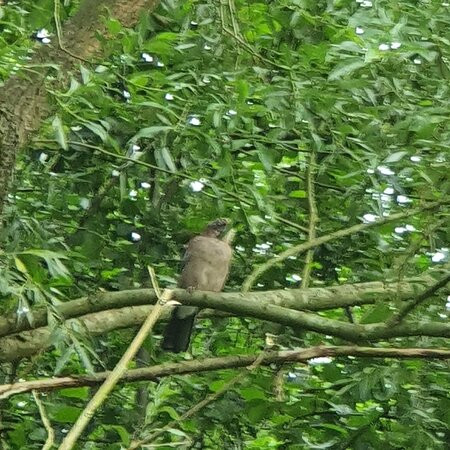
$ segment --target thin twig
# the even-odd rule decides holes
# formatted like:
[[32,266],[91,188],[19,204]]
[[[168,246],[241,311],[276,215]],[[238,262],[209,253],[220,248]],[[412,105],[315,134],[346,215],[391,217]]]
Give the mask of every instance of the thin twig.
[[[225,23],[225,17],[222,0],[220,1],[219,14],[221,25],[223,32],[231,36],[246,52],[266,63],[279,69],[281,68],[288,71],[293,70],[289,67],[280,64],[270,60],[261,55],[257,52],[246,42],[244,40],[236,30],[233,24],[234,31],[230,30]],[[233,13],[230,6],[230,12],[233,22]]]
[[53,447],[55,434],[45,410],[44,406],[41,401],[36,390],[33,390],[32,393],[40,414],[41,419],[44,426],[47,432],[47,438],[42,450],[49,450]]
[[72,53],[72,52],[65,48],[62,42],[62,29],[60,21],[60,0],[54,0],[54,19],[57,36],[59,48],[65,53],[74,58],[89,64],[91,64],[91,62],[79,56]]
[[82,412],[74,425],[60,445],[59,450],[71,450],[81,434],[90,421],[96,411],[105,400],[108,395],[119,381],[126,371],[129,363],[134,357],[151,330],[162,313],[167,302],[172,297],[172,290],[166,290],[161,294],[158,286],[156,282],[156,277],[152,268],[148,267],[154,290],[158,297],[158,301],[152,309],[142,326],[116,366],[103,383]]
[[[234,4],[233,0],[228,0],[228,7],[231,20],[234,34],[235,38],[236,38],[240,37],[243,41],[244,40],[242,36],[239,31],[239,29],[235,16],[234,8]],[[241,53],[241,49],[238,45],[237,47],[237,51],[240,56]]]
[[[122,155],[108,151],[99,146],[82,142],[72,141],[68,141],[68,145],[76,145],[96,150],[103,154],[149,168],[177,177],[193,181],[198,181],[198,177],[194,177],[178,171],[174,172],[156,165]],[[309,230],[303,226],[284,218],[273,212],[272,217],[277,221],[304,232]],[[249,206],[255,206],[252,202],[231,191],[229,191],[218,186],[216,186],[217,191],[236,199]],[[205,189],[200,192],[208,197],[218,199],[219,197],[211,192],[206,192]],[[54,142],[54,140],[40,140],[34,142]],[[223,200],[230,201],[229,199],[223,198]]]
[[227,34],[234,38],[237,43],[245,50],[250,54],[260,60],[266,63],[279,69],[283,69],[289,71],[291,70],[291,68],[272,61],[261,55],[257,52],[249,45],[238,36],[235,35],[232,31],[225,27],[222,27],[223,31]]
[[403,281],[407,266],[413,259],[416,252],[420,249],[423,244],[423,239],[429,239],[433,234],[437,230],[447,223],[448,218],[446,217],[440,220],[435,221],[435,217],[430,217],[429,220],[433,220],[433,223],[425,223],[422,230],[420,230],[420,238],[418,235],[412,242],[410,246],[406,250],[403,256],[402,255],[393,267],[393,271],[398,271],[397,278],[398,282]]
[[438,290],[443,287],[450,282],[450,273],[447,273],[444,277],[439,280],[423,292],[415,297],[414,299],[408,302],[401,307],[397,314],[394,315],[388,322],[388,326],[394,326],[400,323],[413,309],[417,308],[420,304],[426,300],[431,296]]
[[209,404],[216,400],[227,391],[234,387],[246,377],[251,372],[255,370],[263,363],[264,359],[268,352],[264,350],[258,356],[251,365],[247,367],[247,371],[243,371],[223,385],[219,390],[214,393],[209,395],[204,399],[192,407],[187,411],[178,419],[173,420],[159,430],[142,440],[133,442],[127,450],[133,450],[144,444],[153,443],[154,440],[170,429],[173,428],[185,420],[193,416],[199,411]]
[[[406,348],[384,347],[380,348],[372,347],[348,346],[319,346],[296,350],[273,352],[267,353],[262,363],[263,365],[299,363],[306,363],[309,359],[319,357],[345,357],[349,356],[365,358],[438,359],[450,359],[450,350],[446,348]],[[250,366],[255,363],[257,355],[235,355],[231,356],[208,358],[186,361],[175,363],[171,362],[144,368],[128,370],[119,381],[124,382],[156,381],[164,377],[176,375],[186,375],[228,369],[235,369]],[[68,387],[95,386],[101,383],[109,375],[108,371],[91,375],[78,375],[28,381],[0,385],[0,399],[4,399],[33,390],[40,391],[50,391]]]
[[358,233],[374,227],[382,225],[401,219],[413,216],[427,210],[435,209],[450,202],[450,199],[442,199],[442,200],[430,203],[420,208],[412,209],[403,213],[397,213],[374,222],[365,223],[359,224],[333,232],[329,234],[321,236],[311,241],[294,246],[277,255],[261,265],[256,267],[250,275],[244,280],[242,291],[245,292],[249,291],[257,279],[270,268],[290,257],[333,240]]
[[[316,237],[316,225],[319,221],[317,205],[316,206],[315,194],[314,177],[316,169],[316,152],[312,148],[307,173],[307,185],[308,197],[309,219],[308,242],[313,241]],[[314,248],[310,248],[306,254],[302,276],[302,288],[306,289],[309,285],[311,272],[311,265],[313,261],[314,253]]]

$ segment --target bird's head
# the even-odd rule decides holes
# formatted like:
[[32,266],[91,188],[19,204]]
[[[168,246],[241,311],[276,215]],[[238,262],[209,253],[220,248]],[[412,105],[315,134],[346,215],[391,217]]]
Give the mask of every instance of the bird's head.
[[223,218],[219,218],[208,224],[204,233],[202,234],[212,237],[216,237],[216,238],[223,234],[223,233],[227,227],[229,222],[228,220]]

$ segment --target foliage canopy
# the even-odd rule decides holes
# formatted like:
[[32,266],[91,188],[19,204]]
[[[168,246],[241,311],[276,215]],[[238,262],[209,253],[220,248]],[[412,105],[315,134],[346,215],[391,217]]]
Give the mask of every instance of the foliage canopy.
[[[448,194],[449,103],[450,17],[448,4],[440,1],[241,1],[216,2],[164,0],[153,13],[144,12],[135,28],[124,28],[114,10],[103,13],[109,36],[98,36],[103,52],[94,63],[80,62],[77,72],[68,74],[51,65],[45,84],[53,110],[17,161],[2,234],[3,250],[0,266],[0,309],[4,314],[17,311],[22,320],[32,321],[33,307],[46,305],[53,349],[13,366],[0,365],[2,380],[111,370],[128,346],[134,330],[118,330],[103,336],[91,336],[81,324],[63,325],[55,310],[57,304],[102,290],[113,291],[150,286],[146,266],[154,267],[161,287],[175,285],[185,242],[211,219],[229,216],[237,230],[232,271],[226,290],[237,292],[253,270],[287,249],[310,239],[442,199]],[[158,448],[168,448],[171,441],[183,448],[309,449],[316,448],[356,449],[383,448],[443,449],[449,440],[448,364],[442,361],[341,358],[302,364],[288,364],[258,368],[194,416],[179,423],[158,439]],[[445,210],[441,208],[337,239],[268,267],[251,288],[257,291],[377,281],[399,281],[422,275],[447,258]],[[144,412],[136,405],[137,384],[125,384],[115,390],[92,421],[79,448],[122,448],[136,436],[166,425],[236,376],[236,369],[162,378],[158,383],[145,383],[150,400]],[[194,357],[256,354],[265,346],[266,332],[273,336],[279,349],[324,344],[343,344],[341,339],[242,317],[214,318],[199,320],[191,350]],[[4,81],[36,70],[29,60],[41,45],[56,45],[52,0],[10,2],[0,7],[0,75]],[[31,394],[19,394],[5,401],[0,419],[1,439],[6,448],[41,448],[47,436]],[[41,398],[59,441],[78,417],[91,393],[87,386],[52,392]],[[386,322],[401,305],[382,302],[353,308],[354,321],[364,324]],[[441,294],[411,312],[411,318],[443,323],[449,317]],[[146,343],[151,365],[179,358],[159,350],[161,324]],[[397,347],[445,347],[444,337],[396,338]],[[61,22],[77,12],[80,2],[64,1],[59,10]],[[324,318],[348,321],[342,308],[320,312]],[[49,30],[50,44],[43,43],[43,29]]]

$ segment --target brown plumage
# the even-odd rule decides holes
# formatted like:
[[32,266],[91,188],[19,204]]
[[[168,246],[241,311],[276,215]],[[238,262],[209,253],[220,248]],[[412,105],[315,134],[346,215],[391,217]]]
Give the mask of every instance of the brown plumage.
[[[178,284],[180,288],[194,290],[218,292],[222,290],[228,275],[232,254],[232,250],[228,243],[219,239],[227,225],[227,221],[223,219],[218,219],[209,224],[203,232],[189,241],[184,258],[184,266]],[[177,352],[186,351],[189,345],[191,334],[198,308],[189,306],[179,306],[174,309],[171,318],[165,330],[162,348],[169,351]]]

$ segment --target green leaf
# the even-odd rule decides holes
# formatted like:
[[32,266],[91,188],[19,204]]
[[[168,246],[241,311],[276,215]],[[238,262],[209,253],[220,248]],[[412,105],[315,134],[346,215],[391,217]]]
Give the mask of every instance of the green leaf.
[[57,114],[53,119],[52,123],[55,139],[61,147],[65,150],[69,149],[68,148],[67,140],[65,131],[61,120],[59,116]]
[[10,432],[8,430],[8,437],[10,442],[15,445],[16,448],[27,448],[29,430],[26,430],[26,423],[17,423]]
[[83,344],[74,336],[72,336],[72,341],[75,349],[82,363],[84,368],[86,369],[88,373],[92,374],[96,371],[95,370],[87,352]]
[[366,66],[367,63],[363,60],[359,58],[350,58],[340,63],[329,73],[328,77],[328,81],[334,81],[354,73],[356,71],[361,68]]
[[389,155],[384,161],[384,163],[392,163],[400,161],[404,156],[408,154],[408,152],[404,151],[399,151]]
[[30,249],[22,251],[18,254],[30,255],[34,255],[40,257],[44,259],[68,259],[67,255],[61,252],[59,252],[43,249]]
[[354,414],[355,411],[349,405],[343,404],[334,404],[330,402],[329,402],[332,407],[333,410],[338,414],[341,416],[351,415]]
[[131,441],[130,433],[127,430],[124,426],[118,425],[111,425],[107,424],[109,425],[103,425],[104,430],[110,430],[114,431],[120,436],[121,442],[122,443],[127,447],[128,447]]
[[170,120],[166,117],[163,115],[159,113],[156,113],[156,117],[158,118],[160,122],[165,124],[169,126],[173,125],[172,124]]
[[156,162],[158,166],[165,169],[166,168],[172,172],[176,172],[176,167],[172,157],[167,147],[158,147],[157,149],[156,147],[154,154]]
[[119,34],[122,30],[122,26],[120,22],[116,19],[111,18],[106,21],[106,25],[108,30],[111,35],[115,35]]
[[197,44],[193,43],[187,43],[185,44],[181,44],[174,47],[176,49],[174,50],[180,51],[195,47],[197,47]]
[[171,434],[176,435],[174,436],[185,437],[188,435],[186,433],[181,430],[171,427],[166,430]]
[[142,102],[136,103],[136,106],[140,107],[145,106],[161,110],[176,118],[178,118],[177,114],[170,108],[166,106],[160,104],[156,102],[149,101],[146,101]]
[[179,38],[178,33],[166,32],[162,32],[157,35],[148,41],[144,46],[146,51],[160,55],[171,56],[173,53],[173,48],[174,44]]
[[89,129],[96,135],[104,142],[106,141],[108,137],[108,133],[104,128],[103,126],[97,123],[91,122],[84,122],[83,125]]
[[134,142],[141,138],[148,138],[153,137],[156,135],[160,133],[166,133],[173,129],[173,127],[169,126],[153,126],[151,127],[143,128],[135,135],[133,137],[130,141],[130,142]]
[[306,198],[307,196],[307,192],[303,190],[294,190],[289,193],[289,197],[296,198]]
[[28,272],[26,267],[24,263],[16,256],[14,258],[16,267],[19,271],[25,274],[29,273]]
[[373,323],[384,322],[389,318],[392,313],[387,303],[380,303],[375,306],[362,316],[360,323],[365,324]]
[[65,406],[55,406],[49,410],[50,416],[53,421],[63,423],[74,423],[78,418],[82,411],[82,409],[77,407],[63,405]]
[[337,443],[336,439],[332,439],[325,442],[321,442],[320,444],[316,444],[311,441],[306,437],[303,438],[306,444],[308,449],[325,449],[335,447],[336,443]]
[[175,409],[175,408],[168,406],[164,406],[158,409],[159,412],[165,412],[169,415],[171,419],[176,420],[178,420],[180,416],[179,415]]
[[161,150],[161,154],[164,161],[168,169],[172,171],[172,172],[176,172],[176,167],[171,154],[168,148],[167,147],[163,147],[159,150]]
[[250,143],[250,140],[246,139],[234,139],[231,144],[232,146],[232,150],[237,150],[244,147],[246,144]]
[[88,84],[91,78],[91,71],[86,68],[82,65],[80,65],[80,72],[82,77],[82,81],[84,85]]
[[59,395],[63,396],[64,397],[82,399],[80,400],[85,400],[90,397],[89,396],[89,388],[87,387],[78,387],[74,388],[67,388],[59,390]]
[[239,390],[240,394],[243,398],[247,400],[260,399],[265,399],[267,398],[265,392],[260,389],[256,387],[251,387],[247,388],[243,388]]
[[269,148],[258,143],[257,145],[256,143],[257,152],[258,156],[266,171],[271,172],[273,169],[273,167],[277,160],[279,156],[277,151],[273,149]]
[[249,94],[249,85],[247,81],[242,79],[238,79],[236,83],[236,90],[238,94],[238,98],[239,102],[243,102],[248,98]]
[[[55,374],[59,375],[69,362],[74,354],[75,354],[75,349],[71,346],[67,348],[66,348],[59,358],[56,360],[55,369]],[[55,344],[60,340],[63,338],[60,333],[61,339],[55,339],[51,341]],[[52,338],[54,335],[55,331],[52,332]],[[55,329],[58,330],[60,329]]]

